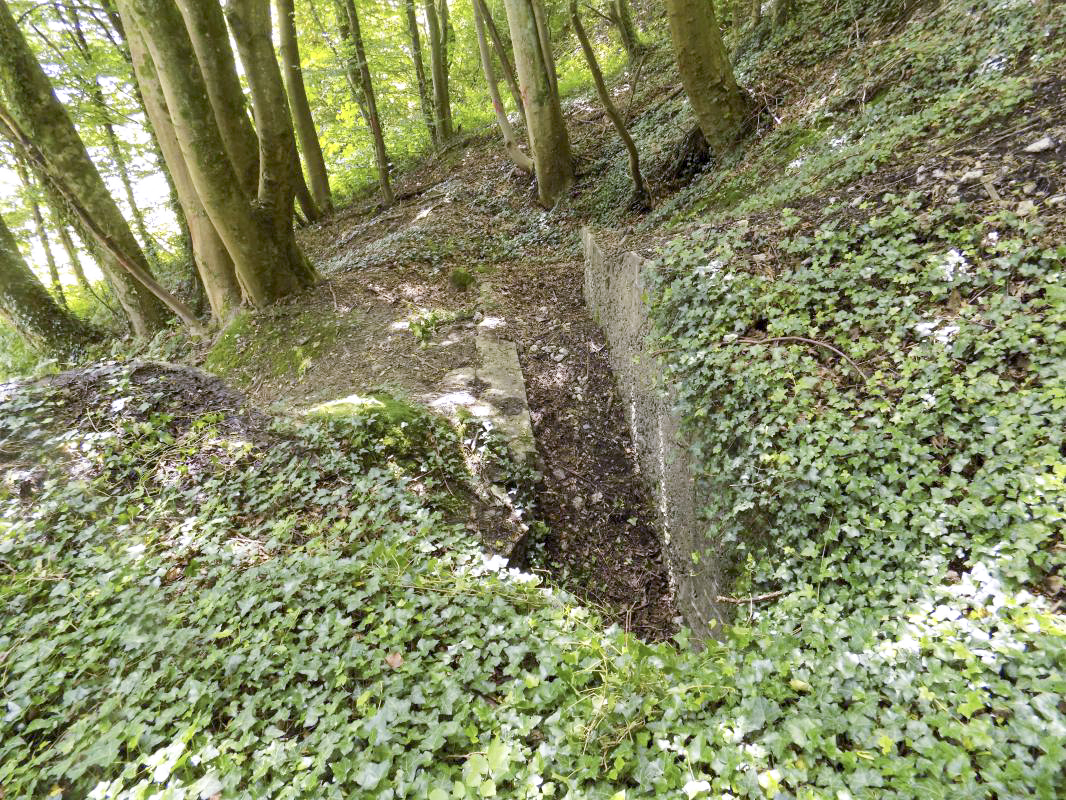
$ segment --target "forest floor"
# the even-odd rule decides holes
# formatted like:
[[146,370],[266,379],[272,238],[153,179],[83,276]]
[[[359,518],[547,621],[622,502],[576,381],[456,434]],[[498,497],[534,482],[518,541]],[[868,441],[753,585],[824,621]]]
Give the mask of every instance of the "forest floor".
[[[449,373],[476,365],[475,331],[485,317],[506,326],[505,337],[515,343],[523,373],[542,477],[533,514],[538,523],[520,566],[543,574],[640,636],[658,641],[675,633],[678,622],[652,507],[637,469],[622,404],[618,402],[604,338],[586,310],[582,295],[583,270],[578,233],[584,215],[561,206],[550,213],[537,208],[530,179],[510,166],[493,136],[467,138],[396,182],[397,204],[382,211],[374,198],[361,201],[302,231],[302,245],[325,279],[312,292],[247,321],[250,343],[273,331],[271,345],[248,354],[239,338],[211,354],[228,378],[239,382],[258,405],[300,409],[358,394],[386,393],[427,404],[442,396]],[[608,132],[601,122],[574,124],[589,108],[579,101],[568,104],[578,154],[594,151]]]

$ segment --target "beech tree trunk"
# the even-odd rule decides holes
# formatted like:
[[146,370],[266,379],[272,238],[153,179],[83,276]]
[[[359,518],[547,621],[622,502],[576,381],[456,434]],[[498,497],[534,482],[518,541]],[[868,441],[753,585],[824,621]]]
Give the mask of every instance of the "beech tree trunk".
[[0,216],[0,314],[20,336],[34,347],[59,355],[66,355],[78,346],[96,338],[96,332],[57,304],[26,264],[9,229]]
[[665,0],[673,44],[682,81],[702,132],[714,151],[719,154],[731,148],[743,134],[749,110],[748,99],[737,85],[719,29],[710,0]]
[[503,136],[505,149],[509,156],[519,168],[532,175],[534,169],[533,161],[520,147],[500,97],[497,79],[485,33],[485,27],[478,0],[472,0],[474,20],[482,68],[499,128]]
[[550,31],[546,14],[543,4],[543,0],[532,0],[531,4],[536,24],[537,37],[542,53],[542,58],[547,67],[547,71],[551,84],[552,91],[558,95],[558,82],[556,68],[550,42]]
[[283,68],[282,72],[295,128],[309,179],[311,194],[318,209],[324,213],[332,212],[333,206],[328,176],[320,143],[309,105],[302,72],[295,20],[294,0],[276,0],[280,38],[280,52]]
[[172,177],[179,202],[187,221],[191,247],[191,254],[215,322],[223,322],[241,304],[242,294],[236,276],[233,260],[198,196],[186,163],[154,64],[137,26],[131,24],[128,38],[135,76],[143,97],[146,113]]
[[550,48],[538,33],[536,6],[540,0],[504,0],[506,8],[525,115],[530,146],[535,167],[539,202],[550,209],[574,182],[574,169],[569,140],[554,79]]
[[106,308],[111,309],[102,299],[97,296],[88,280],[81,262],[79,253],[71,236],[70,230],[53,208],[52,218],[53,224],[56,228],[65,253],[78,284],[87,295],[94,297]]
[[[16,25],[5,0],[0,0],[0,86],[9,103],[13,120],[46,157],[48,168],[65,180],[83,207],[132,262],[150,275],[148,263],[135,237],[97,170],[64,107],[58,100],[46,76]],[[164,325],[168,315],[162,303],[130,274],[113,254],[101,252],[101,267],[107,276],[135,334],[140,337],[152,334]]]
[[[248,116],[245,95],[236,72],[236,65],[224,16],[218,0],[175,0],[185,24],[185,32],[175,31],[181,38],[190,40],[195,56],[185,68],[191,69],[193,64],[199,63],[201,79],[206,85],[207,96],[225,149],[240,181],[241,186],[249,197],[255,197],[258,188],[259,166],[258,140]],[[157,69],[161,69],[160,62],[156,59]],[[120,6],[127,5],[120,0]]]
[[[430,46],[434,117],[435,125],[439,140],[438,144],[443,144],[452,138],[453,134],[448,75],[446,30],[436,8],[435,0],[425,0],[424,5],[427,22],[427,34]],[[442,8],[447,9],[446,0]]]
[[349,80],[353,87],[357,86],[360,95],[359,99],[372,135],[383,206],[391,206],[395,200],[389,176],[389,162],[383,136],[383,132],[361,32],[358,15],[354,0],[336,0],[338,23],[341,39],[349,46]]
[[792,0],[774,0],[772,7],[773,24],[777,29],[785,26],[789,20],[792,10]]
[[412,59],[414,66],[421,110],[432,144],[438,147],[439,141],[432,104],[427,84],[418,22],[415,10],[414,0],[405,0],[404,5],[409,37],[412,51]]
[[49,171],[47,160],[43,153],[5,109],[0,105],[0,127],[49,183],[62,202],[79,221],[81,228],[88,233],[101,251],[107,253],[141,285],[178,316],[193,333],[204,333],[195,315],[179,300],[155,279],[143,264],[130,257],[107,231],[97,222],[80,201],[75,190],[63,174]]
[[645,211],[650,207],[650,196],[639,166],[639,156],[635,143],[627,129],[621,115],[612,101],[594,52],[585,31],[578,12],[577,0],[570,0],[569,9],[574,28],[588,65],[601,103],[612,122],[627,151],[630,173],[635,187],[630,204]]
[[[119,7],[128,31],[135,24],[152,60],[192,183],[201,202],[232,259],[243,297],[259,308],[310,285],[315,275],[296,245],[292,228],[293,196],[291,127],[287,145],[277,117],[283,115],[287,124],[288,111],[269,37],[269,0],[260,0],[245,20],[253,42],[244,45],[260,51],[266,44],[274,70],[272,76],[261,52],[253,54],[245,68],[258,114],[262,113],[259,154],[254,154],[257,166],[256,190],[247,191],[248,178],[239,174],[222,130],[243,129],[248,123],[242,106],[216,108],[212,101],[222,83],[236,84],[236,74],[211,77],[217,91],[211,92],[203,70],[189,67],[200,62],[184,20],[170,0],[120,0]],[[200,10],[212,5],[222,15],[214,0],[181,2]],[[275,85],[262,87],[264,77]],[[251,161],[246,152],[240,155],[242,161]],[[263,108],[273,103],[273,111]]]

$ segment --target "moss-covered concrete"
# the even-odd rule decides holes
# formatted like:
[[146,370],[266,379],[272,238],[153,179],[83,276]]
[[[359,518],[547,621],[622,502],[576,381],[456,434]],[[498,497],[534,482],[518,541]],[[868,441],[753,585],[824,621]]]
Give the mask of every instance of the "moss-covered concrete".
[[336,341],[359,321],[351,318],[324,317],[312,309],[292,313],[287,308],[272,312],[257,314],[247,311],[239,313],[228,323],[207,354],[203,368],[234,384],[246,388],[260,381],[286,378],[297,379],[318,359],[324,356]]

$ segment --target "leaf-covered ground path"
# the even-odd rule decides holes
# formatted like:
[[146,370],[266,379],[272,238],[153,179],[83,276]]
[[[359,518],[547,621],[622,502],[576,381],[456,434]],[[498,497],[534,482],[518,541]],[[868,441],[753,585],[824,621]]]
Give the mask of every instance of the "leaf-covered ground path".
[[[544,574],[638,635],[662,639],[676,631],[676,612],[647,493],[637,472],[622,406],[617,400],[603,337],[584,309],[578,213],[559,209],[548,214],[535,206],[529,181],[506,165],[493,138],[472,139],[404,177],[397,190],[401,201],[384,211],[370,198],[303,232],[303,245],[326,278],[313,292],[254,320],[255,327],[287,330],[285,345],[295,349],[294,369],[278,371],[266,351],[246,376],[249,393],[259,402],[298,408],[351,395],[385,391],[430,401],[450,370],[475,365],[474,328],[485,315],[506,320],[506,337],[516,343],[524,375],[543,480],[538,488],[535,516],[545,527],[535,527],[522,566]],[[462,289],[456,269],[469,273],[474,283]]]

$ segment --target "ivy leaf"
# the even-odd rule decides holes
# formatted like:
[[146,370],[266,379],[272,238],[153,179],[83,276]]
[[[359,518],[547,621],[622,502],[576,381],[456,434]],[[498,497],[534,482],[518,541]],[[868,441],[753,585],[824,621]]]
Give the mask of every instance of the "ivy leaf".
[[365,761],[362,766],[355,774],[355,779],[361,788],[368,790],[374,789],[385,775],[390,765],[389,761],[376,762],[370,761]]

